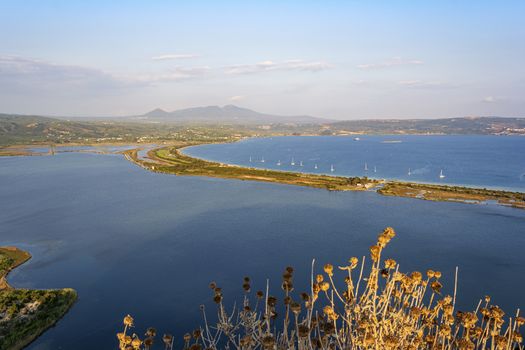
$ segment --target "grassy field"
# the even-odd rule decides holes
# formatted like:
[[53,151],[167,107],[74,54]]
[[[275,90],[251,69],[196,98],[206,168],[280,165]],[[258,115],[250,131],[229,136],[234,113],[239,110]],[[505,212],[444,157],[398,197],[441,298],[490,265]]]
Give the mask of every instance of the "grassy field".
[[502,205],[525,209],[525,193],[494,190],[452,186],[424,184],[397,182],[388,182],[377,192],[384,195],[406,197],[437,201],[444,201],[465,202],[480,203],[488,201],[494,201]]
[[124,152],[127,158],[147,169],[154,171],[179,175],[198,176],[203,176],[254,181],[258,181],[288,184],[343,191],[348,190],[365,190],[379,184],[379,181],[366,178],[352,177],[341,177],[300,173],[248,168],[207,161],[187,156],[180,152],[181,147],[188,146],[187,144],[161,148],[153,150],[148,153],[148,160],[144,160],[138,159],[136,150],[133,150]]
[[14,247],[0,247],[0,350],[15,350],[22,349],[59,320],[69,309],[77,298],[77,294],[73,289],[45,290],[15,289],[8,285],[5,278],[12,269],[22,264],[31,258],[30,254]]

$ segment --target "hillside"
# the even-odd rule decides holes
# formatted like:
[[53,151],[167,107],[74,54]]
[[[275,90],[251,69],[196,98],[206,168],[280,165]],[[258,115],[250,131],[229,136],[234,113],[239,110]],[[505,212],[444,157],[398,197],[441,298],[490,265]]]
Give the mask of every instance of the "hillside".
[[525,135],[525,118],[483,117],[465,117],[463,118],[431,119],[400,119],[378,120],[357,120],[336,122],[329,125],[325,133],[331,132],[337,134],[353,133],[398,134],[468,134],[491,135]]
[[[148,113],[149,117],[101,119],[72,118],[71,120],[37,116],[0,114],[0,146],[27,143],[84,143],[119,142],[124,143],[168,141],[180,140],[185,141],[200,141],[226,139],[231,136],[308,135],[389,134],[467,134],[490,135],[525,135],[525,118],[502,118],[498,117],[395,120],[360,120],[333,122],[326,121],[306,124],[296,123],[268,123],[278,116],[265,117],[268,124],[255,122],[262,121],[260,113],[235,107],[202,107],[172,112],[157,110]],[[227,122],[226,114],[233,118],[236,114],[242,122]],[[219,118],[212,123],[212,116]],[[229,110],[235,111],[229,115]]]
[[125,143],[171,141],[177,140],[188,141],[226,140],[233,135],[240,137],[252,135],[263,135],[273,131],[260,129],[255,127],[216,125],[190,125],[186,124],[151,122],[123,120],[116,121],[104,120],[90,120],[80,119],[70,120],[37,116],[32,116],[0,114],[0,146],[35,143]]

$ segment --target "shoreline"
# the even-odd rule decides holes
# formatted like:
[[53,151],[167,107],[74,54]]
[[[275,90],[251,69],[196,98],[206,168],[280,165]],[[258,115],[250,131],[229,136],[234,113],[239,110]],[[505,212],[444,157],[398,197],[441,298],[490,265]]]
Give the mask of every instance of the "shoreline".
[[162,173],[191,176],[204,176],[222,178],[287,184],[342,191],[351,190],[362,191],[380,185],[380,181],[356,177],[352,178],[310,174],[291,172],[250,168],[216,162],[211,162],[184,155],[179,150],[190,145],[186,144],[179,145],[169,146],[157,148],[150,150],[145,160],[138,158],[138,150],[134,149],[120,152],[130,161],[147,170]]
[[[381,195],[447,202],[456,202],[472,204],[488,204],[492,202],[499,205],[521,209],[525,209],[525,193],[508,189],[492,188],[483,188],[467,185],[409,182],[393,179],[382,179],[363,177],[350,177],[260,168],[256,168],[224,163],[191,156],[183,152],[187,148],[200,145],[225,143],[224,140],[210,141],[176,141],[162,144],[156,143],[139,144],[135,143],[78,143],[57,145],[56,148],[83,146],[89,147],[104,146],[129,146],[134,148],[128,150],[111,152],[124,155],[127,160],[140,166],[146,170],[177,175],[215,177],[220,178],[279,183],[318,188],[324,188],[332,191],[361,190],[374,190]],[[24,149],[41,146],[51,146],[48,144],[37,144],[33,145],[17,145],[5,147],[0,149],[0,156],[5,155],[1,151],[5,149]],[[160,149],[176,148],[176,152],[170,157],[160,157],[156,154]],[[154,146],[143,159],[138,159],[138,151]],[[243,137],[225,142],[229,143],[245,140],[250,137]],[[185,158],[183,168],[177,158]],[[27,154],[30,155],[51,155],[47,153]],[[348,183],[348,179],[353,179],[353,184]],[[101,153],[87,150],[86,152]],[[276,135],[262,137],[276,137]]]
[[[525,193],[512,191],[463,186],[420,183],[391,180],[353,177],[361,180],[361,186],[348,186],[336,187],[313,185],[300,181],[282,181],[278,177],[268,178],[268,173],[273,173],[291,176],[308,176],[319,177],[323,181],[350,179],[349,177],[333,176],[322,174],[301,173],[248,167],[211,161],[187,155],[183,152],[186,148],[207,143],[200,143],[175,146],[168,146],[156,148],[149,151],[145,161],[137,158],[137,154],[132,150],[122,152],[127,159],[147,170],[164,173],[170,173],[178,175],[199,175],[213,177],[270,182],[322,188],[329,190],[374,190],[379,194],[387,196],[394,196],[417,199],[446,202],[456,202],[470,204],[487,204],[493,202],[498,205],[521,209],[525,209]],[[203,167],[210,166],[216,166],[233,169],[237,169],[242,173],[235,177],[235,173],[224,176],[218,173],[202,172],[184,173],[186,172],[168,167],[176,165],[179,158],[184,158],[184,162],[194,162]],[[169,149],[176,150],[167,157],[159,155],[159,151]],[[243,175],[242,171],[248,171],[260,174],[259,178],[256,176],[248,178]]]
[[7,276],[13,270],[31,259],[31,255],[27,252],[16,247],[0,247],[0,350],[17,350],[25,348],[47,330],[52,327],[71,309],[78,297],[77,292],[71,288],[42,290],[34,289],[18,289],[11,286],[7,283]]

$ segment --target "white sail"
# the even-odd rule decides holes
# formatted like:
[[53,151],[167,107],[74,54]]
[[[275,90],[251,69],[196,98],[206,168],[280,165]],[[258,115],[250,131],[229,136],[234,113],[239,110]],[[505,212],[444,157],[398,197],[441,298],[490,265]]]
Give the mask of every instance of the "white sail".
[[293,157],[292,156],[291,165],[294,166],[295,164],[295,162]]
[[333,164],[332,163],[330,171],[333,172],[335,171]]
[[445,179],[445,174],[444,176],[443,171],[441,168],[439,178],[443,179],[444,177]]

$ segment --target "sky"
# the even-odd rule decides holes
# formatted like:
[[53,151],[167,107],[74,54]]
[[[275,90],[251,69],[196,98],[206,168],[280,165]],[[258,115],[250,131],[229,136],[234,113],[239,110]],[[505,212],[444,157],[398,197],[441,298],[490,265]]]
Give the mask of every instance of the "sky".
[[283,115],[310,115],[335,119],[391,118],[426,118],[476,116],[525,116],[525,1],[391,0],[299,1],[275,0],[253,1],[179,1],[173,0],[105,1],[0,0],[0,113],[76,116],[102,116],[139,115],[156,108],[171,110],[200,106],[233,104],[262,112]]

